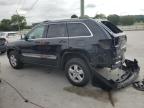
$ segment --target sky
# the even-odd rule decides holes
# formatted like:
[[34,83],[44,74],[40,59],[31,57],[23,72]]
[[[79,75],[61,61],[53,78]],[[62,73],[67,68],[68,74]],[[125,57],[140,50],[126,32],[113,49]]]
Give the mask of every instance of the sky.
[[[80,0],[0,0],[0,20],[5,18],[9,18],[14,14],[16,14],[16,9],[18,13],[25,16],[29,24],[46,20],[65,19],[70,18],[72,14],[80,15]],[[92,17],[96,15],[97,14],[102,13],[106,15],[113,14],[124,15],[128,15],[143,14],[144,16],[144,0],[85,0],[85,15],[87,15]]]

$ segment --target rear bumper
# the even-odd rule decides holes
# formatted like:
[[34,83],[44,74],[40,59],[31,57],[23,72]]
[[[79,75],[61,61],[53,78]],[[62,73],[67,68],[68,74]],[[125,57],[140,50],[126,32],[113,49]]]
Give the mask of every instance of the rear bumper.
[[91,58],[92,56],[91,61],[92,65],[96,67],[98,66],[99,67],[105,67],[114,69],[120,67],[124,61],[125,59],[124,55],[125,51],[123,48],[123,51],[118,51],[120,52],[113,50],[115,49],[109,49],[107,50],[102,50],[101,53],[100,53],[96,55],[92,55]]
[[131,84],[137,79],[139,74],[140,68],[138,65],[138,64],[137,60],[132,61],[128,60],[125,60],[125,62],[126,66],[122,65],[122,70],[126,71],[128,75],[129,76],[122,81],[118,83],[116,83],[116,88],[114,89],[118,89],[123,88]]
[[105,90],[118,89],[124,88],[125,87],[131,84],[137,79],[140,69],[139,65],[138,67],[138,63],[135,59],[134,61],[128,60],[127,59],[123,62],[125,62],[125,65],[123,65],[121,64],[119,68],[121,67],[122,70],[126,72],[127,76],[128,77],[124,78],[119,82],[111,80],[108,80],[96,72],[93,72],[92,83],[93,86],[96,86],[101,88]]

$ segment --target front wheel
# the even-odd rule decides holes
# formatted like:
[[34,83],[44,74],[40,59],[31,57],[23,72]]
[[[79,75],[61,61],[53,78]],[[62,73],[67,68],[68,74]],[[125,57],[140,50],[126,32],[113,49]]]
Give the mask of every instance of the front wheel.
[[16,69],[21,69],[23,66],[23,64],[20,59],[20,54],[19,54],[15,51],[11,51],[9,54],[9,61],[12,67]]
[[66,76],[70,83],[76,86],[86,86],[88,83],[90,79],[90,71],[87,65],[84,60],[83,60],[79,58],[73,58],[71,59],[67,62],[65,66]]

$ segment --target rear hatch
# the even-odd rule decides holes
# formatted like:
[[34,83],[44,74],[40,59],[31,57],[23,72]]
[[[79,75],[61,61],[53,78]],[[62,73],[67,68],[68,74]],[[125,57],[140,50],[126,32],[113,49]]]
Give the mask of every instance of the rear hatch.
[[126,45],[127,39],[126,34],[122,33],[124,32],[122,31],[117,27],[115,25],[108,21],[101,21],[101,24],[110,35],[111,35],[113,43],[112,41],[112,49],[113,57],[115,64],[119,64],[120,62],[124,61],[124,54],[126,50]]

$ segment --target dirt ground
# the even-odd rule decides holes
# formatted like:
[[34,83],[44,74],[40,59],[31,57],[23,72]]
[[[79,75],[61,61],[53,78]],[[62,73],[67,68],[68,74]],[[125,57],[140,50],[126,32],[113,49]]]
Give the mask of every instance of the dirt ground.
[[[36,66],[30,65],[26,65],[23,69],[19,70],[15,70],[11,67],[5,54],[0,56],[1,68],[1,70],[0,77],[9,82],[14,86],[28,99],[44,107],[45,108],[68,108],[66,107],[73,108],[114,108],[112,107],[119,108],[144,108],[144,92],[135,90],[131,86],[124,89],[118,91],[112,92],[113,101],[115,105],[116,106],[112,106],[111,101],[110,103],[108,93],[101,90],[97,88],[95,88],[90,85],[82,89],[76,87],[72,87],[65,77],[63,72],[58,71],[49,69],[46,67]],[[140,78],[144,78],[144,72],[143,74],[144,66],[144,31],[128,31],[126,33],[128,37],[128,41],[127,48],[126,57],[131,59],[136,58],[139,62],[141,69],[140,74]],[[0,108],[40,108],[30,103],[25,103],[21,97],[7,84],[5,82],[1,82],[3,83],[0,83]]]

